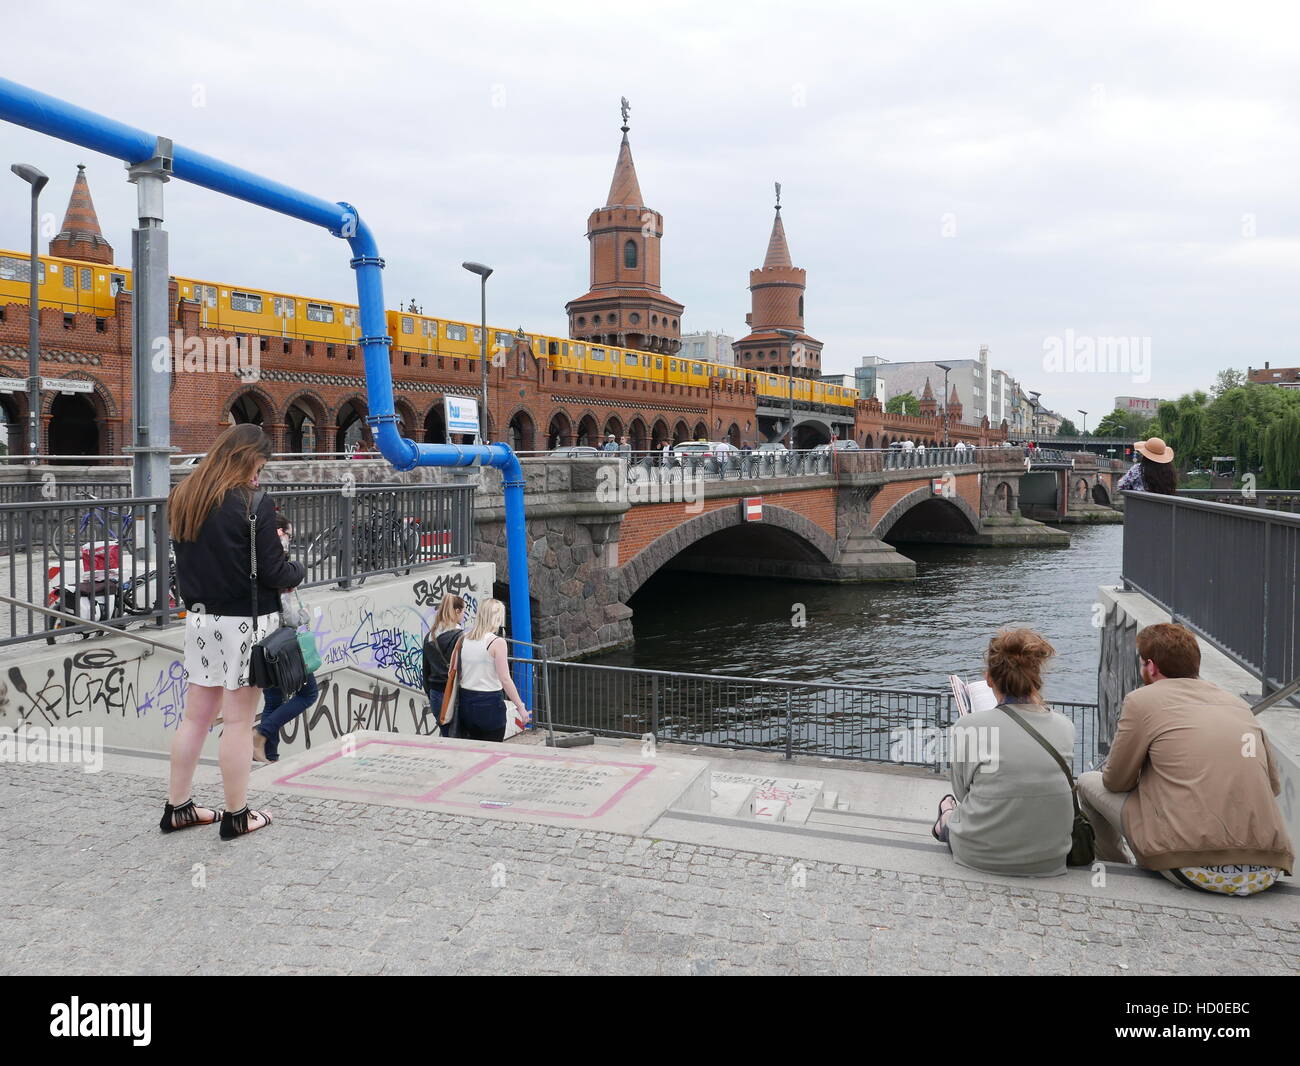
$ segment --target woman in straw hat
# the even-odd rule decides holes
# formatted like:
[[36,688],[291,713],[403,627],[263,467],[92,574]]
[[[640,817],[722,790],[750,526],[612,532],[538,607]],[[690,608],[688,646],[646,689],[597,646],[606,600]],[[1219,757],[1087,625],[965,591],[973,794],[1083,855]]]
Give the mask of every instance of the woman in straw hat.
[[1173,465],[1174,451],[1161,438],[1153,437],[1147,440],[1136,442],[1134,446],[1139,459],[1121,479],[1117,487],[1120,490],[1140,491],[1172,495],[1177,492],[1177,475]]

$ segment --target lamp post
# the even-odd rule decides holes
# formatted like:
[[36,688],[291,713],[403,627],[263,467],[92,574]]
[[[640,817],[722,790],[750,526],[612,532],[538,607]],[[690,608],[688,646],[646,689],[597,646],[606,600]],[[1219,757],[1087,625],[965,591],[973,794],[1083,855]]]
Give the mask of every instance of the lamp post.
[[1040,400],[1041,392],[1031,391],[1029,392],[1032,414],[1031,419],[1031,437],[1037,444],[1038,422],[1038,413],[1040,405]]
[[790,452],[794,451],[794,442],[793,429],[794,419],[793,396],[794,362],[794,344],[800,335],[798,331],[778,328],[775,332],[787,338],[790,344],[788,395],[788,414],[787,447]]
[[38,279],[39,266],[38,251],[38,199],[41,191],[48,181],[48,177],[37,168],[24,164],[12,164],[10,170],[31,185],[29,333],[28,423],[29,464],[35,465],[39,451],[40,380],[39,373],[39,302]]
[[943,393],[944,397],[943,406],[943,429],[944,447],[948,446],[949,442],[948,419],[948,405],[949,401],[948,376],[951,369],[949,365],[935,363],[935,366],[944,371],[944,378]]
[[1080,431],[1081,435],[1086,435],[1086,423],[1087,411],[1080,409],[1076,409],[1083,417],[1083,423]]
[[481,391],[480,439],[485,445],[488,441],[488,391],[487,346],[486,291],[486,282],[494,269],[478,262],[467,261],[462,263],[463,268],[479,276],[481,280]]

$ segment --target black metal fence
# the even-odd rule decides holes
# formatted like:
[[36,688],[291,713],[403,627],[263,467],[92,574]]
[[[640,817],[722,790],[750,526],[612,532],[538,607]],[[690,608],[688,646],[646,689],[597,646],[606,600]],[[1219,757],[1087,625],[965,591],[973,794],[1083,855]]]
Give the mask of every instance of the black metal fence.
[[[43,638],[51,641],[142,623],[165,625],[183,609],[175,582],[165,498],[95,498],[83,495],[73,499],[0,503],[0,586],[9,596],[85,618],[83,625],[66,624],[39,612],[9,605],[6,618],[0,615],[0,646]],[[436,563],[470,558],[473,544],[473,484],[402,486],[352,486],[285,492],[270,491],[292,527],[289,555],[306,566],[305,586],[337,584],[347,588],[377,574],[405,573]]]
[[[944,734],[957,715],[949,692],[940,692],[656,671],[552,660],[544,664],[538,659],[538,675],[555,728],[623,737],[643,737],[714,747],[776,751],[788,757],[798,754],[923,766],[939,771],[946,764]],[[1052,708],[1072,719],[1076,728],[1075,770],[1080,772],[1096,761],[1096,704],[1051,701]]]
[[1297,581],[1300,576],[1300,514],[1177,496],[1127,492],[1126,497],[1122,576],[1125,586],[1145,594],[1261,680],[1266,692],[1283,686],[1300,672],[1300,602],[1297,598]]

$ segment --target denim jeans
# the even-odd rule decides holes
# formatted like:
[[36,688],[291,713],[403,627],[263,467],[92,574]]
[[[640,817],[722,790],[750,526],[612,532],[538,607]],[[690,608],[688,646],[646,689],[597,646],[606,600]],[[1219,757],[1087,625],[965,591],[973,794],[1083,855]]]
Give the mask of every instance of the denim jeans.
[[273,761],[278,759],[278,743],[282,727],[315,703],[319,692],[316,680],[312,674],[308,674],[304,686],[287,702],[278,688],[270,687],[264,690],[265,702],[261,720],[256,729],[266,737],[266,755]]

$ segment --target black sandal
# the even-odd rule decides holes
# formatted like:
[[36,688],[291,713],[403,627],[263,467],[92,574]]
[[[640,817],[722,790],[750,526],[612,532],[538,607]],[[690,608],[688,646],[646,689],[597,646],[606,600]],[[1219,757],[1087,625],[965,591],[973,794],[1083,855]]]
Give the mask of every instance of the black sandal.
[[[271,814],[251,809],[246,805],[242,810],[232,812],[223,810],[220,817],[221,824],[219,832],[222,840],[229,840],[269,826],[272,821]],[[250,826],[249,822],[250,816],[263,819],[262,823]]]
[[938,807],[938,814],[932,830],[932,836],[938,841],[942,843],[943,839],[939,834],[939,829],[942,823],[945,810],[945,803],[949,800],[953,801],[952,807],[946,810],[954,810],[958,805],[954,795],[949,794],[944,796],[940,801]]
[[164,813],[160,822],[161,832],[168,833],[182,829],[197,826],[205,826],[213,824],[220,818],[220,812],[214,810],[214,817],[210,820],[202,820],[199,816],[193,798],[189,798],[185,803],[173,806],[170,802],[165,803]]

